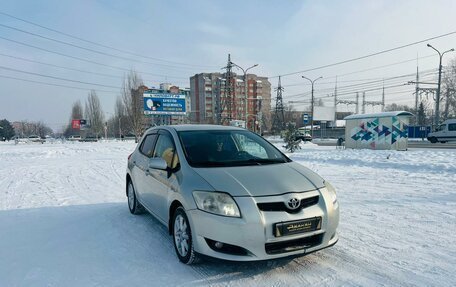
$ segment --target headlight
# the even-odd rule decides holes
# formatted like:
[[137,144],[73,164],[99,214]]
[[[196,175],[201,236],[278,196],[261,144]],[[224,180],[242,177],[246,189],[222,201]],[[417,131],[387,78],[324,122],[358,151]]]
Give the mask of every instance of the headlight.
[[326,189],[327,189],[331,199],[331,200],[334,205],[337,201],[337,195],[335,190],[333,186],[327,181],[325,181],[325,183]]
[[240,217],[240,212],[238,207],[236,203],[232,197],[228,194],[219,192],[197,191],[193,191],[193,196],[196,203],[198,209],[211,213],[224,216],[235,217]]

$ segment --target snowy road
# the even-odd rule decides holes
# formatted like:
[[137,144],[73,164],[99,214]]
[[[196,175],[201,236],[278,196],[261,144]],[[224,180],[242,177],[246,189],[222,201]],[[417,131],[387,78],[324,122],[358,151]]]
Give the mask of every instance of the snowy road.
[[0,286],[198,286],[202,285],[227,286],[453,286],[456,279],[456,248],[454,242],[456,221],[456,150],[416,150],[405,152],[336,150],[332,147],[318,147],[308,144],[291,158],[311,168],[330,181],[337,189],[341,207],[340,240],[336,246],[301,258],[249,263],[237,263],[213,260],[191,267],[180,264],[175,256],[171,240],[166,229],[149,215],[133,216],[128,211],[123,187],[126,158],[134,147],[133,143],[100,142],[33,145],[0,144]]

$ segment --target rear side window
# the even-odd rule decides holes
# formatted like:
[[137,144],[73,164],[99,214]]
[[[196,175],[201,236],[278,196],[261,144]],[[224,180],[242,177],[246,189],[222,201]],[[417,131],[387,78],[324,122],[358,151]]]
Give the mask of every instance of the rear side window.
[[157,135],[155,134],[151,134],[153,135],[147,135],[144,139],[140,147],[140,152],[146,156],[148,157],[152,157],[153,153],[154,146]]
[[456,131],[456,123],[453,123],[448,125],[448,130],[451,131]]

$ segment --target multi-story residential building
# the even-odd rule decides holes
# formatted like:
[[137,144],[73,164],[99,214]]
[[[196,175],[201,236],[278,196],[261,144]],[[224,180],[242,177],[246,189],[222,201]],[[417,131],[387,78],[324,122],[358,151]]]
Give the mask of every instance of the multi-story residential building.
[[[271,106],[271,85],[267,77],[260,77],[254,74],[246,74],[247,84],[245,86],[244,76],[232,73],[231,91],[231,103],[230,108],[227,107],[228,101],[225,91],[226,82],[226,78],[225,74],[219,73],[201,73],[195,75],[190,78],[191,116],[192,121],[199,123],[208,123],[213,124],[217,123],[228,124],[226,119],[239,120],[246,120],[246,125],[250,130],[259,131],[266,129],[270,130]],[[247,85],[247,100],[244,92]],[[227,112],[231,109],[231,113]],[[247,104],[247,111],[245,108]]]

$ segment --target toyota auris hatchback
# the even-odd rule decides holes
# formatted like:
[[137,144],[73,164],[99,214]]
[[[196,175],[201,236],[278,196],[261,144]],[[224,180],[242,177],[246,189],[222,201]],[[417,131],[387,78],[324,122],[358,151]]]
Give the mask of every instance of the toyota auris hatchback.
[[241,128],[211,125],[177,125],[155,127],[146,131],[133,153],[129,156],[126,178],[126,192],[130,213],[137,214],[146,210],[167,227],[172,238],[177,256],[182,263],[191,264],[203,255],[227,260],[242,261],[264,260],[288,256],[304,255],[334,245],[338,240],[339,206],[334,188],[318,175],[307,168],[291,160],[261,136]]

